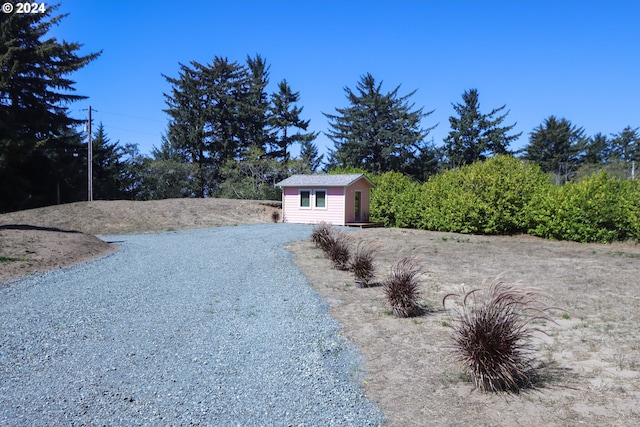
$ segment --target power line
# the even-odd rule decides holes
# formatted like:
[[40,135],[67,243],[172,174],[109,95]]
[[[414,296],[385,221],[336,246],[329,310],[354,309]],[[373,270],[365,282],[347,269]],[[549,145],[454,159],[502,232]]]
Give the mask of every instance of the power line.
[[102,114],[108,114],[113,115],[130,118],[138,120],[151,121],[151,122],[164,123],[165,121],[154,119],[136,116],[131,115],[127,114],[113,112],[101,110]]

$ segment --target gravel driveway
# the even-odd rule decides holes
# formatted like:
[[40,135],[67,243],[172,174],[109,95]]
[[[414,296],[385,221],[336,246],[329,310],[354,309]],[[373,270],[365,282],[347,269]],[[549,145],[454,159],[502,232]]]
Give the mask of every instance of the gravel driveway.
[[295,267],[291,255],[282,248],[287,242],[309,238],[310,226],[287,224],[259,224],[170,233],[103,237],[108,241],[117,241],[122,249],[107,257],[69,269],[28,277],[11,286],[0,287],[0,425],[57,425],[164,426],[175,425],[230,426],[286,425],[305,426],[363,426],[380,424],[382,417],[378,409],[364,397],[357,383],[362,382],[361,361],[353,346],[340,335],[340,325],[330,318],[327,307]]

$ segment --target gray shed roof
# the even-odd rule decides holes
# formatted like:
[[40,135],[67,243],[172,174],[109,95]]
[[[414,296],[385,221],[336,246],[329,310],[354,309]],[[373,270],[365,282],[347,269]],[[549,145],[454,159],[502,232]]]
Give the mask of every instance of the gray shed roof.
[[316,186],[324,186],[328,187],[333,186],[348,186],[360,179],[365,179],[372,187],[376,186],[363,174],[336,174],[332,175],[328,174],[321,174],[309,175],[297,174],[283,180],[275,185],[282,187],[303,186],[315,187]]

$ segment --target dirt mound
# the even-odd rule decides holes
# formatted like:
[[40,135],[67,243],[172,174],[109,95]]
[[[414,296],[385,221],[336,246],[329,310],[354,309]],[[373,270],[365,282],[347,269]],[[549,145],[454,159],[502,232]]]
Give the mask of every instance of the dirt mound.
[[271,222],[271,213],[278,208],[280,202],[208,198],[210,199],[172,199],[148,201],[103,201],[81,202],[15,212],[0,215],[0,224],[26,224],[41,227],[47,227],[78,231],[89,234],[121,234],[166,231],[182,229],[200,228],[247,223]]
[[279,202],[223,199],[169,199],[153,201],[104,201],[82,202],[21,211],[0,215],[0,282],[27,274],[74,265],[107,254],[117,248],[93,236],[100,235],[153,232],[210,227],[246,223],[272,222],[272,212],[278,211]]
[[25,225],[0,225],[0,282],[27,274],[75,265],[112,252],[116,247],[107,243],[92,235],[71,231],[66,231],[54,228]]

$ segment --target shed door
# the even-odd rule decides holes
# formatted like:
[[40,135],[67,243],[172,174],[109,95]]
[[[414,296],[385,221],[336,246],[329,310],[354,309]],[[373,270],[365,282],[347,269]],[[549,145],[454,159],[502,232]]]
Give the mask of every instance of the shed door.
[[360,220],[361,222],[361,191],[355,191],[354,194],[354,211],[355,221],[359,222]]

